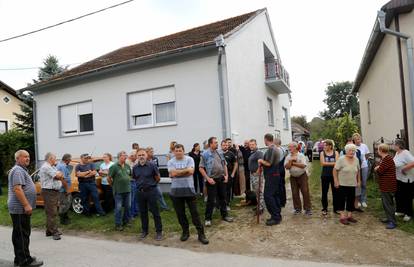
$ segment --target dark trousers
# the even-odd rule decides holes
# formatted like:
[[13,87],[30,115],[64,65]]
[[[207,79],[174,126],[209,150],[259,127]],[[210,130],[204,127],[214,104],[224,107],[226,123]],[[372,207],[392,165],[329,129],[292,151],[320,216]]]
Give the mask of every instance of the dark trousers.
[[246,192],[249,191],[251,191],[250,180],[250,171],[247,165],[244,166],[244,172],[246,181],[245,185],[246,183]]
[[229,175],[228,180],[226,184],[226,205],[228,205],[229,206],[231,201],[233,198],[233,192],[234,178]]
[[46,234],[52,234],[52,235],[58,232],[57,220],[58,210],[59,196],[59,192],[55,190],[44,189],[43,188],[41,193],[43,197],[44,201],[44,208],[46,216]]
[[204,183],[204,179],[201,174],[198,170],[195,170],[193,175],[195,191],[199,193],[203,193]]
[[218,200],[219,204],[219,206],[222,218],[223,218],[227,216],[226,197],[226,183],[224,183],[224,178],[220,178],[218,179],[214,179],[215,183],[216,184],[212,185],[207,182],[206,181],[207,193],[208,195],[206,208],[205,215],[205,220],[211,220],[212,218],[212,214],[216,203],[216,199]]
[[281,187],[281,178],[279,174],[271,176],[266,176],[265,178],[264,189],[264,199],[266,206],[267,209],[271,216],[271,219],[279,221],[281,220],[281,203],[280,199]]
[[328,197],[329,187],[331,187],[332,196],[333,206],[333,210],[336,211],[338,210],[337,205],[337,188],[335,188],[334,184],[334,180],[333,176],[323,176],[321,177],[322,191],[322,195],[321,199],[323,210],[324,211],[328,211]]
[[279,197],[280,195],[280,201],[281,207],[285,207],[287,199],[286,194],[286,184],[285,175],[285,171],[281,172],[280,175],[281,180],[280,187],[280,192]]
[[104,199],[102,205],[103,210],[107,213],[108,213],[114,209],[114,197],[111,185],[106,185],[102,184],[103,195]]
[[79,185],[80,193],[83,207],[85,215],[90,213],[89,202],[89,195],[91,196],[96,208],[97,212],[100,214],[104,214],[104,212],[100,203],[100,202],[97,189],[96,184],[95,182],[80,182]]
[[388,221],[393,223],[396,224],[395,211],[395,205],[394,201],[395,193],[391,192],[381,192],[381,195],[382,203],[386,217]]
[[414,182],[412,183],[405,183],[401,181],[397,180],[397,185],[396,202],[397,206],[396,207],[396,211],[399,212],[406,214],[408,216],[412,217],[413,215],[413,209],[414,187]]
[[355,187],[353,186],[339,186],[338,191],[338,201],[337,203],[338,211],[345,211],[351,212],[355,210],[355,204],[354,206],[355,196]]
[[138,190],[137,193],[138,204],[140,213],[142,228],[142,232],[148,233],[149,224],[148,213],[148,209],[152,213],[155,225],[156,232],[161,234],[162,230],[162,223],[160,214],[158,206],[158,193],[156,187],[148,189],[146,192]]
[[313,158],[313,155],[312,150],[308,150],[306,151],[306,155],[308,158],[309,162],[312,162]]
[[14,263],[18,265],[22,265],[31,263],[33,261],[29,249],[31,229],[31,216],[24,214],[10,214],[12,220],[13,226],[12,237],[12,241],[14,249],[15,258],[14,259]]
[[203,228],[197,208],[197,200],[195,196],[191,197],[176,197],[170,196],[179,222],[182,228],[183,232],[188,232],[189,230],[189,223],[186,215],[185,206],[187,204],[189,210],[191,215],[192,221],[198,232],[202,232]]

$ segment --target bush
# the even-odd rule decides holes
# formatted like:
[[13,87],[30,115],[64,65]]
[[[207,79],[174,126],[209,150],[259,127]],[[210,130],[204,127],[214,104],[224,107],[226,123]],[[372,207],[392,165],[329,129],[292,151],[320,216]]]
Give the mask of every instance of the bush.
[[26,150],[29,152],[31,159],[31,164],[28,169],[34,169],[34,138],[32,134],[28,134],[21,131],[11,130],[0,135],[0,185],[3,181],[7,181],[7,172],[12,168],[15,163],[14,154],[17,150],[22,149]]

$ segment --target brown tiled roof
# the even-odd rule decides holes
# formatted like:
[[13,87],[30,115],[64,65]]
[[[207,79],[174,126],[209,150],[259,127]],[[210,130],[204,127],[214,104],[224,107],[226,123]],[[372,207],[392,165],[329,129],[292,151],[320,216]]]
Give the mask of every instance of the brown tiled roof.
[[7,92],[13,96],[17,98],[19,98],[16,91],[8,85],[5,83],[1,81],[0,82],[0,89],[2,89]]
[[94,71],[115,65],[129,62],[133,60],[145,59],[154,56],[158,56],[168,52],[180,51],[201,46],[206,46],[214,44],[214,39],[221,34],[225,35],[230,33],[254,16],[265,9],[259,10],[216,22],[194,28],[162,37],[136,44],[124,47],[111,52],[66,71],[58,75],[47,81],[41,83],[35,84],[35,87],[41,87],[52,82],[62,80],[76,76],[79,76]]

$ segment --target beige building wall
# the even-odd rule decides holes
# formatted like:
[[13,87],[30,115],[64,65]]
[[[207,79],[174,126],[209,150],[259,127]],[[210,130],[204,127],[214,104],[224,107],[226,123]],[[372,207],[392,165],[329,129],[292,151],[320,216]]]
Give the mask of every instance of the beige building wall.
[[[373,143],[382,137],[389,140],[393,140],[403,127],[403,122],[401,98],[398,58],[397,44],[394,36],[386,35],[359,89],[360,108],[362,135],[364,143],[366,143],[372,151]],[[394,21],[389,27],[394,30]]]
[[[0,121],[7,121],[8,123],[8,129],[11,129],[13,126],[14,121],[15,123],[15,117],[13,114],[14,112],[19,113],[21,109],[20,108],[20,104],[22,104],[22,101],[9,93],[2,89],[0,89]],[[10,100],[8,103],[4,103],[3,98],[7,96]]]

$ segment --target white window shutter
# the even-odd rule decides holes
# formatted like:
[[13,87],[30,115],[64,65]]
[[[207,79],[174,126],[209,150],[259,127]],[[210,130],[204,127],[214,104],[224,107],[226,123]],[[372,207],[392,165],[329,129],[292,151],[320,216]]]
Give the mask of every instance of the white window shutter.
[[169,88],[158,89],[154,90],[152,100],[153,100],[153,104],[159,104],[163,103],[174,102],[175,100],[175,88],[173,87],[167,87]]
[[78,115],[90,114],[93,113],[92,110],[92,101],[87,101],[89,102],[85,102],[77,104],[78,108]]
[[129,107],[130,116],[133,116],[145,114],[152,114],[151,92],[152,91],[143,91],[145,92],[140,92],[132,93],[128,95]]
[[63,134],[68,133],[76,133],[78,128],[78,122],[76,108],[77,108],[76,103],[75,105],[71,105],[65,106],[60,107],[60,113],[61,129]]

